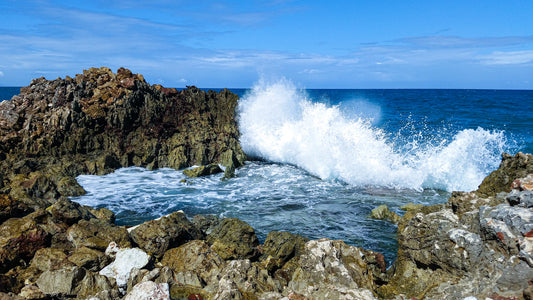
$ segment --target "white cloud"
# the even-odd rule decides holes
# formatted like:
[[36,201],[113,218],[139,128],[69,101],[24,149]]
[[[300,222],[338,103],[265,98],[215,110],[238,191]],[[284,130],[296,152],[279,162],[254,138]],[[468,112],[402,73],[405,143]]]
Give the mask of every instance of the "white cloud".
[[484,64],[493,65],[512,65],[532,63],[533,61],[533,50],[528,50],[524,51],[509,51],[511,52],[496,51],[488,55],[484,55],[480,56],[480,58]]
[[1,70],[0,72],[0,77],[3,77],[4,75],[4,74]]

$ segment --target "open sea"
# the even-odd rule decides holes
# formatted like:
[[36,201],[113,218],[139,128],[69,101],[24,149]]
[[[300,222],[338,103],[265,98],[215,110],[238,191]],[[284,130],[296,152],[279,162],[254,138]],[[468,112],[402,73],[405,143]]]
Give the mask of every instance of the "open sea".
[[[196,214],[212,214],[224,217],[237,217],[249,223],[263,241],[269,231],[288,231],[314,239],[324,237],[343,240],[349,244],[381,252],[390,263],[396,257],[396,226],[385,221],[369,219],[370,210],[385,203],[392,211],[403,214],[399,207],[408,203],[431,205],[445,202],[453,191],[474,191],[485,176],[498,167],[502,152],[515,153],[519,151],[533,153],[533,91],[507,90],[480,90],[404,89],[394,90],[300,89],[286,79],[271,83],[260,83],[250,89],[231,89],[240,96],[238,118],[243,149],[252,159],[236,172],[237,178],[221,181],[222,174],[179,182],[186,177],[180,171],[165,169],[150,171],[136,167],[121,169],[105,176],[79,175],[78,180],[88,193],[73,200],[85,205],[110,208],[117,216],[117,224],[133,225],[182,209],[190,218]],[[18,88],[0,88],[0,99],[9,99],[19,92]]]

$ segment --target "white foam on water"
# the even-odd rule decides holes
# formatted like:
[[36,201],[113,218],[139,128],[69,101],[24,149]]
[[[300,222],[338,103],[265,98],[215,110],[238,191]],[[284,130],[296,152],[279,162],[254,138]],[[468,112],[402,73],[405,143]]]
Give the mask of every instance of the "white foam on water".
[[[373,104],[372,108],[370,116],[366,118],[364,111],[359,114],[347,113],[342,110],[343,105],[331,106],[321,103],[315,103],[308,98],[305,92],[296,88],[290,81],[284,79],[271,83],[259,82],[239,101],[238,118],[243,150],[249,155],[275,162],[296,165],[323,179],[337,179],[356,186],[377,186],[415,189],[434,188],[450,191],[455,190],[474,191],[487,174],[498,166],[501,154],[505,148],[506,140],[503,132],[486,130],[481,128],[462,130],[448,140],[426,142],[422,144],[415,139],[400,145],[392,142],[388,133],[373,125],[376,117],[381,116]],[[352,110],[358,106],[350,106]]]

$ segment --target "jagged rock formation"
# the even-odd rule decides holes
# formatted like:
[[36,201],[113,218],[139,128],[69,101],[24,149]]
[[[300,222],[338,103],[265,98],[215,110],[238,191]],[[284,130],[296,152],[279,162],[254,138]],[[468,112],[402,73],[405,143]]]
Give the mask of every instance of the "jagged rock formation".
[[21,89],[21,94],[0,103],[0,168],[2,175],[0,188],[33,207],[45,207],[53,203],[58,196],[80,195],[83,191],[73,178],[81,174],[105,174],[120,167],[141,166],[151,169],[165,167],[180,169],[191,166],[220,163],[231,170],[241,165],[245,158],[238,141],[239,135],[234,116],[238,97],[227,90],[216,93],[212,91],[206,92],[194,87],[179,91],[162,87],[158,85],[150,86],[142,76],[123,68],[114,73],[108,68],[92,68],[72,78],[58,79],[51,81],[41,78],[33,80],[30,85]]
[[447,203],[408,211],[402,218],[398,227],[398,239],[399,245],[398,258],[394,265],[388,284],[377,289],[381,297],[390,298],[401,294],[411,297],[430,299],[462,299],[472,295],[480,299],[521,299],[523,295],[530,293],[533,276],[533,220],[531,178],[526,175],[533,173],[533,155],[520,153],[514,156],[504,154],[500,168],[486,178],[476,192],[454,192]]

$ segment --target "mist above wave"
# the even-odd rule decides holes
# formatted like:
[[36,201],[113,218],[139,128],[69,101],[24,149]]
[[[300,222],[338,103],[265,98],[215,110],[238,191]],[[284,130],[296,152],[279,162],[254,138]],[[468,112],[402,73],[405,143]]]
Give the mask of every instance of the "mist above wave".
[[374,104],[363,106],[373,108],[356,112],[358,106],[328,105],[314,101],[307,96],[306,92],[295,87],[290,81],[284,79],[271,83],[259,82],[240,100],[238,111],[238,118],[241,135],[241,144],[246,154],[270,161],[296,165],[323,179],[337,179],[356,186],[377,186],[415,189],[434,188],[450,191],[455,190],[474,191],[487,174],[498,167],[501,153],[506,149],[506,139],[503,131],[490,131],[482,128],[472,129],[465,129],[447,136],[431,137],[429,132],[422,132],[406,137],[402,140],[376,126],[376,119],[381,117],[379,107]]

